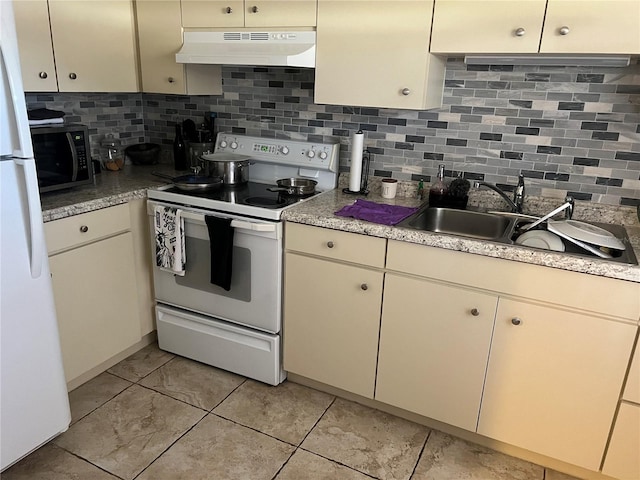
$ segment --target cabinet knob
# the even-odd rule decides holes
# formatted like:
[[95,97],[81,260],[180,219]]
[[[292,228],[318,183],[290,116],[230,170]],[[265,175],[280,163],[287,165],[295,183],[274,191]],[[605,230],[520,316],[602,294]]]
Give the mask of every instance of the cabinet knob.
[[172,77],[168,77],[168,82],[170,83],[174,83],[175,81],[176,80]]
[[251,9],[251,12],[254,13],[258,13],[258,8],[257,6],[253,6]]
[[69,78],[73,80],[75,80],[77,77],[76,73],[73,73],[73,72],[69,74]]
[[361,284],[360,288],[364,291],[368,290],[368,285],[366,284]]
[[470,312],[472,316],[479,316],[480,313],[478,309],[476,308],[472,308]]
[[511,319],[511,323],[516,326],[518,326],[522,324],[522,320],[518,317],[515,317]]
[[225,10],[226,15],[227,14],[231,14],[233,11],[231,7],[227,7]]
[[560,36],[561,35],[568,35],[570,32],[570,28],[566,26],[564,26],[559,29]]
[[328,248],[332,248],[334,247],[334,243],[333,241],[329,241],[328,243],[327,241],[327,246]]
[[407,96],[411,94],[411,90],[408,88],[404,88],[405,89],[402,89],[401,93],[403,94],[401,95]]
[[88,232],[89,229],[88,226],[84,225],[83,224],[80,228],[80,232],[84,233]]
[[519,37],[520,37],[524,36],[526,32],[524,28],[517,28],[515,31],[515,35]]
[[42,71],[43,72],[39,72],[39,75],[38,73],[39,78],[44,79],[48,78],[48,74],[46,72]]

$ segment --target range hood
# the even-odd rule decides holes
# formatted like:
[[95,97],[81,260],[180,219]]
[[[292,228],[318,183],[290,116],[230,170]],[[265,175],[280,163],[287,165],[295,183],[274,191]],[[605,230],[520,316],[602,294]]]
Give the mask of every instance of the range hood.
[[286,66],[315,68],[315,45],[316,35],[315,31],[252,31],[240,29],[231,31],[207,31],[185,32],[183,47],[176,55],[176,62],[190,64],[216,64],[262,66]]
[[551,66],[583,66],[606,67],[627,67],[630,63],[630,56],[626,55],[589,55],[579,56],[534,54],[526,55],[504,55],[468,55],[464,57],[465,64],[480,65],[528,65]]

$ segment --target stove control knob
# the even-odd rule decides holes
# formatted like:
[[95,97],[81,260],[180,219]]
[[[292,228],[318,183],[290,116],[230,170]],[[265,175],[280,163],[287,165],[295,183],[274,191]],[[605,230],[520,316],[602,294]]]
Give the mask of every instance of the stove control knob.
[[224,140],[223,139],[220,143],[220,147],[222,148],[226,148],[228,145],[226,141]]
[[238,147],[238,143],[234,141],[230,144],[230,147],[233,149],[237,149]]
[[308,157],[310,158],[314,158],[315,156],[315,151],[311,150],[309,150],[307,154]]
[[287,155],[289,152],[289,148],[287,146],[283,146],[280,148],[280,152],[284,155]]
[[327,158],[327,153],[323,151],[319,153],[319,158],[323,160]]

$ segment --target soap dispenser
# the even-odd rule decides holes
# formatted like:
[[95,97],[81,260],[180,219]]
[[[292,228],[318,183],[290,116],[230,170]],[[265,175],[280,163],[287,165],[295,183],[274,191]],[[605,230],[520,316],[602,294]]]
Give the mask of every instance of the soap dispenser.
[[445,174],[445,164],[439,164],[438,169],[437,177],[435,182],[433,182],[429,190],[429,198],[428,202],[430,207],[438,207],[445,206],[446,202],[445,197],[447,193],[447,188],[446,184],[444,180]]

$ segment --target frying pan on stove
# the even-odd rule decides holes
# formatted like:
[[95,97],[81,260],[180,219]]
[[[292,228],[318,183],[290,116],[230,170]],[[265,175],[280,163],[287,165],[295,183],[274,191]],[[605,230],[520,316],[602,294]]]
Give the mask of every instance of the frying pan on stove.
[[300,196],[309,195],[315,193],[315,188],[318,182],[310,179],[296,178],[277,179],[277,187],[271,187],[266,190],[274,192],[283,192],[289,195]]
[[170,180],[177,189],[188,192],[206,192],[219,189],[222,185],[222,179],[218,177],[212,177],[195,174],[190,174],[173,177],[173,176],[157,172],[152,172],[153,175]]

